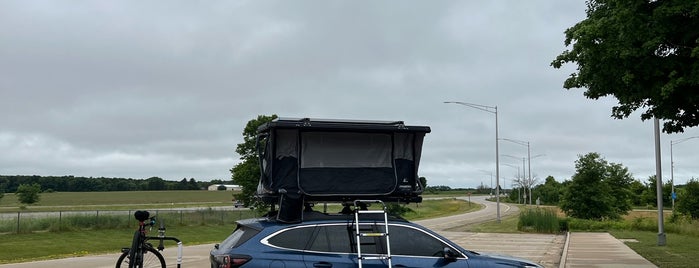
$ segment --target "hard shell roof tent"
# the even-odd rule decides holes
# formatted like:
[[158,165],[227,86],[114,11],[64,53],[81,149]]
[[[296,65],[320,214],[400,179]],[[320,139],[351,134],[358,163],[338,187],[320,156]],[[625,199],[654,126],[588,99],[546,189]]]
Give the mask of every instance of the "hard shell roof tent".
[[299,222],[304,203],[317,201],[348,202],[358,199],[373,199],[400,202],[420,202],[424,185],[420,184],[417,174],[424,136],[432,130],[426,126],[407,126],[401,121],[371,121],[294,118],[279,118],[258,127],[257,145],[261,167],[261,176],[256,195],[266,203],[279,204],[278,221]]

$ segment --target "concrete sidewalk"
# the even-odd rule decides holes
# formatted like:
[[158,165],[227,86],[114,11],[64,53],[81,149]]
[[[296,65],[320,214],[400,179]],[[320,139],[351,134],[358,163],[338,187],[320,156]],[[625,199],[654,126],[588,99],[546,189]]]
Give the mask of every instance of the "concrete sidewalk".
[[567,242],[563,250],[559,267],[561,268],[570,267],[657,267],[631,249],[621,241],[617,239],[608,233],[575,232],[568,235]]

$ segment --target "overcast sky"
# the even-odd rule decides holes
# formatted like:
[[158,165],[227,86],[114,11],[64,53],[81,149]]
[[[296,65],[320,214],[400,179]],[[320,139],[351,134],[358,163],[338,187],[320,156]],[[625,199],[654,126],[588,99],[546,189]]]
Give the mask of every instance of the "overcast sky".
[[[426,136],[420,172],[432,186],[474,187],[495,178],[495,115],[444,101],[458,101],[498,107],[499,137],[530,142],[532,175],[541,179],[551,175],[561,182],[575,174],[574,163],[582,153],[599,152],[607,161],[626,165],[634,177],[644,181],[655,172],[652,121],[641,122],[638,112],[623,121],[610,118],[615,99],[586,100],[581,90],[564,90],[561,84],[576,66],[554,69],[549,64],[564,49],[564,30],[586,17],[584,0],[480,1],[41,1],[7,0],[0,4],[0,175],[61,175],[145,178],[156,176],[169,180],[192,178],[197,180],[230,179],[230,170],[240,159],[234,151],[246,123],[259,115],[348,119],[402,120],[411,125],[428,125],[433,131]],[[683,183],[699,174],[699,138],[673,145],[676,183]],[[500,141],[501,175],[507,187],[527,154],[526,147],[507,141]],[[670,141],[699,135],[695,128],[680,134],[662,134],[663,178],[670,179]]]

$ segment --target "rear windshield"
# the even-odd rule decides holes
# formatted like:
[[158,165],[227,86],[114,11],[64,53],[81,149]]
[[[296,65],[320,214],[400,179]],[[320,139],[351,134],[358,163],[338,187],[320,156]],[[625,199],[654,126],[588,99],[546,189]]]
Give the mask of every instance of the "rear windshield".
[[239,246],[251,238],[259,232],[258,230],[247,227],[243,225],[238,225],[238,228],[227,238],[220,244],[220,248],[235,248]]

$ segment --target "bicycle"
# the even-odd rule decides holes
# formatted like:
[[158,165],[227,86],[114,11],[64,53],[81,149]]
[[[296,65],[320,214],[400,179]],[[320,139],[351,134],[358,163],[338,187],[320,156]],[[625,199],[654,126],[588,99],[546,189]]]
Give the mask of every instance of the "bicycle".
[[[134,233],[131,248],[122,248],[122,255],[117,259],[116,268],[165,268],[166,266],[164,258],[160,252],[164,249],[163,240],[169,240],[177,242],[178,247],[177,258],[177,267],[180,268],[182,260],[182,242],[178,239],[174,237],[166,237],[164,223],[162,220],[158,229],[158,236],[147,236],[147,231],[146,227],[149,226],[149,231],[156,223],[156,217],[150,217],[149,211],[135,211],[134,216],[139,222],[139,229]],[[150,240],[159,240],[159,244],[156,250],[151,243],[147,242]]]

